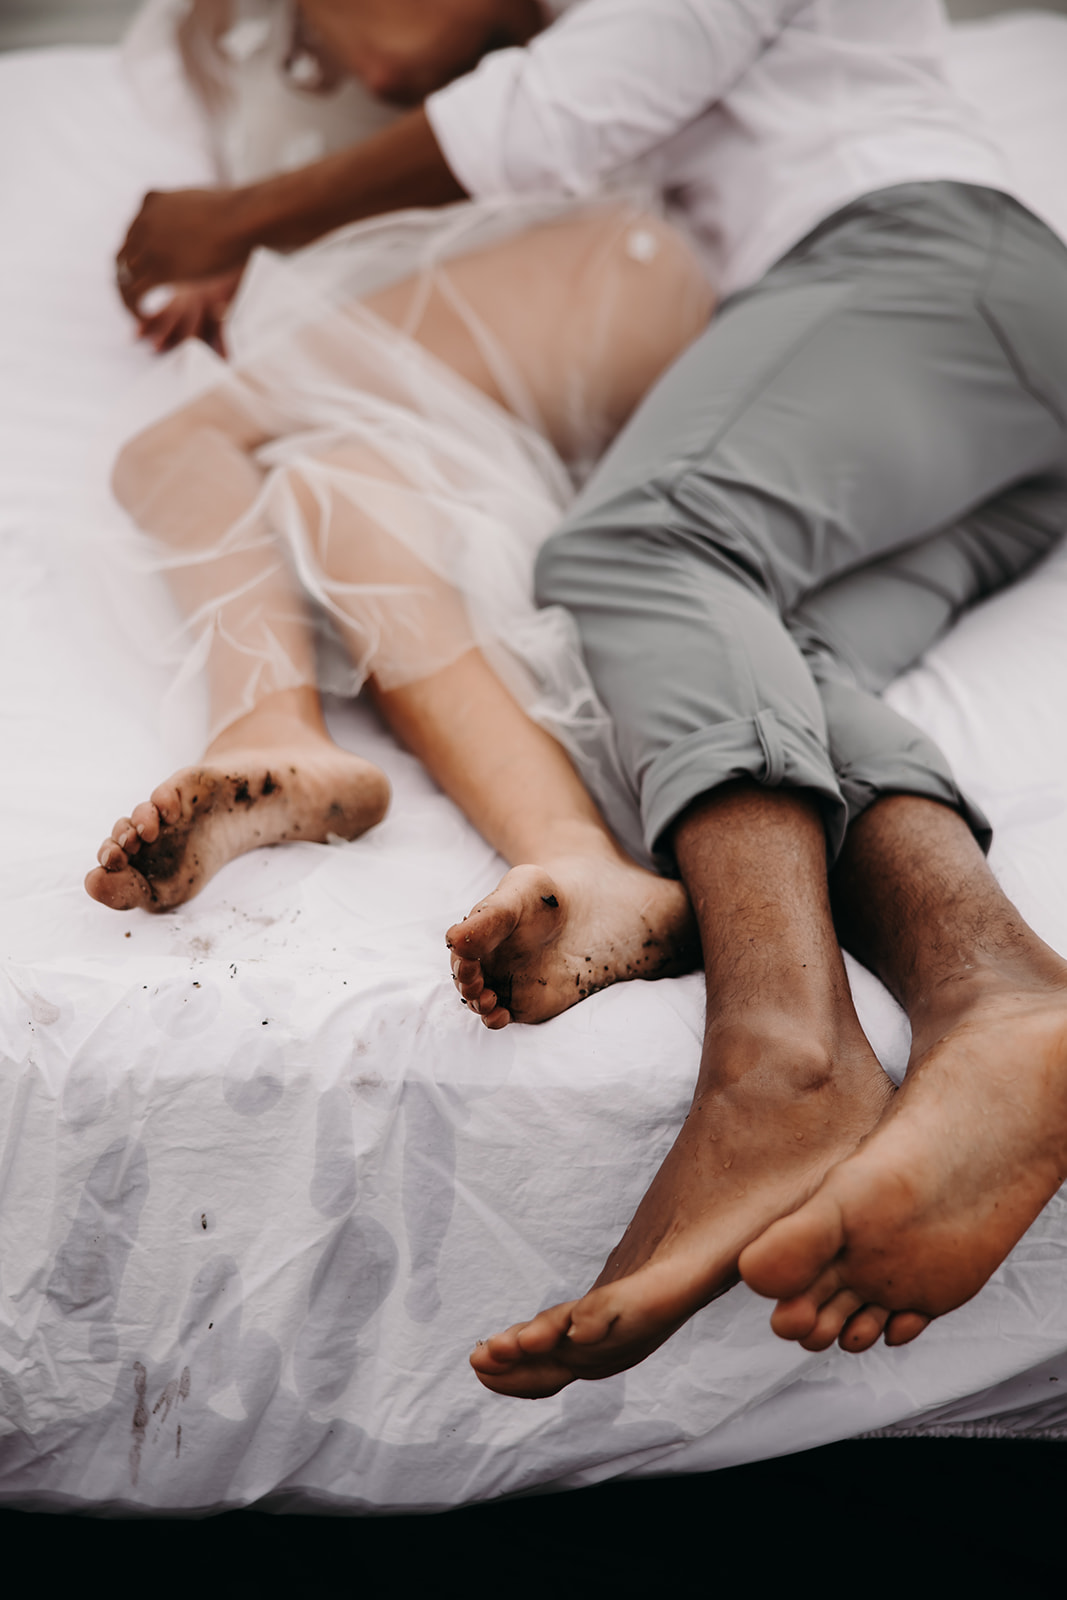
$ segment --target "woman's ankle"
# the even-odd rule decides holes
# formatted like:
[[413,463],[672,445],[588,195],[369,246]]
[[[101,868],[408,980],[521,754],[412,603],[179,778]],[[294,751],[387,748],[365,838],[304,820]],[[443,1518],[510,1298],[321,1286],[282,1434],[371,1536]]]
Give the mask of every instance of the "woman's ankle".
[[563,860],[586,859],[636,868],[635,864],[602,823],[592,818],[554,818],[539,825],[530,819],[523,819],[521,830],[517,830],[503,853],[511,866],[522,864],[547,865]]
[[230,751],[277,748],[299,743],[331,741],[323,717],[318,690],[309,686],[302,686],[265,696],[250,710],[228,722],[212,738],[205,752],[205,759],[223,759]]

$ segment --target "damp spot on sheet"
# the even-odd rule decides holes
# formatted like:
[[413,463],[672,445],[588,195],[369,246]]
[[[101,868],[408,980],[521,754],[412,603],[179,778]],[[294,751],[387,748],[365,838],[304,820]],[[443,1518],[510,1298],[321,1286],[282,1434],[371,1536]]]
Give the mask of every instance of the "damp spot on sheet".
[[259,1117],[278,1104],[284,1093],[286,1074],[281,1050],[275,1044],[267,1047],[257,1037],[254,1048],[244,1042],[231,1056],[224,1071],[222,1092],[227,1105],[240,1116]]
[[209,1396],[233,1381],[238,1371],[243,1298],[243,1286],[238,1263],[234,1257],[220,1254],[210,1258],[197,1272],[190,1287],[179,1326],[178,1345],[196,1376],[198,1393]]
[[456,1145],[452,1123],[444,1113],[435,1085],[413,1081],[406,1083],[403,1095],[404,1133],[404,1161],[402,1191],[403,1212],[411,1263],[411,1279],[405,1298],[405,1309],[413,1321],[423,1324],[431,1322],[442,1308],[438,1282],[440,1256],[454,1208]]
[[88,1177],[70,1231],[60,1247],[45,1292],[65,1317],[90,1321],[89,1350],[94,1361],[108,1362],[118,1359],[119,1343],[114,1320],[126,1263],[137,1236],[139,1222],[149,1189],[148,1162],[143,1146],[134,1140],[120,1140],[111,1145],[98,1159]]
[[[131,1441],[128,1460],[131,1485],[137,1487],[146,1443],[158,1444],[173,1410],[188,1399],[192,1385],[190,1367],[184,1366],[179,1375],[171,1377],[154,1397],[150,1392],[148,1368],[138,1360],[133,1362],[134,1409],[131,1424]],[[174,1442],[174,1457],[180,1457],[182,1425],[175,1419]]]
[[332,1403],[342,1394],[350,1381],[357,1362],[360,1332],[387,1297],[397,1275],[398,1251],[392,1235],[374,1219],[350,1217],[340,1224],[323,1252],[311,1282],[307,1318],[297,1338],[293,1359],[293,1373],[298,1391],[309,1406],[318,1407]]
[[253,1329],[241,1340],[236,1376],[237,1389],[241,1403],[249,1417],[260,1418],[267,1410],[281,1379],[282,1353],[276,1340],[263,1330]]
[[339,1085],[324,1092],[318,1103],[314,1170],[309,1189],[309,1198],[320,1214],[329,1217],[340,1216],[351,1210],[357,1195],[357,1181],[351,1098],[345,1088]]
[[149,1419],[149,1412],[147,1402],[147,1370],[142,1362],[136,1360],[133,1364],[135,1401],[131,1429],[132,1438],[129,1453],[129,1465],[131,1484],[137,1487]]
[[88,1051],[77,1054],[62,1086],[60,1114],[67,1126],[78,1129],[88,1127],[102,1120],[107,1113],[111,1092],[106,1064],[93,1059],[93,1053]]

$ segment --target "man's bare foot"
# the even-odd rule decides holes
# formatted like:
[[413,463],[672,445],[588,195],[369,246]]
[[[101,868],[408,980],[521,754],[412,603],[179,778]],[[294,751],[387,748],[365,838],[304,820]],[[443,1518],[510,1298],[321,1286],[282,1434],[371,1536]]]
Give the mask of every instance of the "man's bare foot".
[[492,1030],[514,1021],[533,1023],[554,1017],[580,1000],[619,981],[656,978],[693,970],[699,961],[699,942],[686,891],[680,883],[653,875],[620,858],[605,855],[564,857],[543,867],[523,865],[509,871],[496,890],[447,932],[454,983],[471,1010]]
[[[886,1344],[903,1344],[920,1334],[930,1320],[962,1305],[980,1290],[1067,1177],[1067,965],[1042,946],[1027,976],[990,981],[988,974],[954,986],[953,1017],[929,1018],[904,1086],[884,1120],[859,1150],[831,1170],[820,1188],[802,1208],[776,1222],[743,1252],[739,1263],[743,1279],[759,1293],[779,1300],[771,1320],[774,1332],[816,1351],[838,1339],[846,1350],[866,1350],[885,1331]],[[876,1313],[862,1309],[871,1301],[886,1309]]]
[[330,835],[352,840],[383,819],[390,797],[388,781],[378,768],[333,744],[327,736],[294,724],[288,728],[273,727],[270,743],[232,748],[215,745],[201,765],[183,769],[162,784],[126,818],[121,818],[100,848],[97,867],[88,874],[84,884],[91,897],[114,909],[164,911],[191,899],[226,862],[251,849],[288,840],[325,842]]
[[857,1146],[882,1115],[893,1091],[856,1024],[842,1044],[829,1049],[802,1043],[794,1016],[785,1016],[770,1025],[754,1016],[751,1025],[709,1030],[700,1087],[681,1132],[594,1287],[580,1299],[558,1305],[479,1344],[470,1360],[483,1384],[501,1393],[530,1399],[553,1394],[576,1378],[605,1378],[644,1359],[700,1308],[737,1281],[738,1254],[775,1219],[803,1204],[833,1165]]

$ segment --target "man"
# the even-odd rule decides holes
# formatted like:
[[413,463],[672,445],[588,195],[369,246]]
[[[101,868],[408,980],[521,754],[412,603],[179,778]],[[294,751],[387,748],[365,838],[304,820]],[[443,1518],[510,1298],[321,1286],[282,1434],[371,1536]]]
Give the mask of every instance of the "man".
[[[937,754],[851,678],[833,639],[816,639],[805,660],[785,625],[818,586],[945,528],[959,533],[931,586],[949,610],[1041,554],[1067,522],[1067,249],[1004,192],[999,163],[940,78],[940,7],[918,0],[584,0],[529,44],[500,50],[359,150],[227,197],[149,197],[119,260],[131,303],[153,283],[235,269],[256,241],[290,248],[341,222],[397,206],[514,192],[585,193],[638,165],[678,201],[726,302],[712,325],[643,403],[540,558],[539,596],[575,614],[596,686],[612,712],[647,851],[677,865],[700,925],[710,1004],[694,1104],[679,1137],[592,1291],[490,1339],[471,1359],[485,1384],[529,1397],[633,1365],[738,1276],[779,1302],[771,1325],[812,1349],[906,1342],[979,1289],[1067,1175],[1067,965],[1025,926],[989,874],[975,836],[984,830]],[[459,991],[492,1027],[509,1022],[525,987],[550,979],[559,956],[551,917],[513,875],[450,936]],[[851,1006],[837,935],[880,975],[910,1014],[914,1041],[907,1083],[893,1102]]]

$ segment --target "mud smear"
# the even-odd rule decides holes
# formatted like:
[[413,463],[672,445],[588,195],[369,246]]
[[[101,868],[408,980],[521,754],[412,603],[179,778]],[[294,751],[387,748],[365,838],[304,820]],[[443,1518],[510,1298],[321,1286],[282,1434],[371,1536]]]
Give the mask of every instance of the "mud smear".
[[147,1370],[139,1360],[133,1363],[134,1376],[135,1405],[131,1430],[133,1436],[129,1454],[131,1485],[137,1487],[143,1449],[149,1420],[149,1413],[146,1401],[147,1387]]

